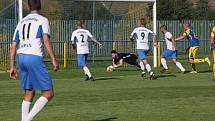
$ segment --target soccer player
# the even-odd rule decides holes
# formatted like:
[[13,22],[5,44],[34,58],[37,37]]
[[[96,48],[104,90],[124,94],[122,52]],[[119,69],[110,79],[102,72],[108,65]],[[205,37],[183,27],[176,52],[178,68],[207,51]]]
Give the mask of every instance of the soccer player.
[[210,35],[210,48],[213,52],[213,77],[215,81],[215,42],[214,44],[215,38],[215,27],[213,27]]
[[192,70],[190,73],[197,73],[196,67],[195,64],[207,62],[210,67],[210,63],[211,64],[209,59],[208,57],[203,59],[197,59],[196,56],[198,52],[199,46],[200,48],[200,44],[199,40],[192,29],[190,28],[190,24],[187,22],[186,21],[183,25],[184,31],[183,35],[182,35],[176,39],[174,40],[176,41],[183,40],[181,39],[187,38],[187,39],[189,42],[189,63],[191,64]]
[[[28,5],[31,12],[24,18],[20,21],[16,27],[10,51],[10,79],[17,79],[17,72],[15,66],[15,61],[14,63],[16,52],[16,48],[18,47],[17,53],[18,55],[20,69],[21,87],[25,92],[24,98],[22,104],[22,121],[31,121],[45,106],[54,96],[52,81],[45,64],[43,60],[42,41],[43,39],[44,44],[47,49],[50,56],[55,71],[59,70],[58,69],[58,64],[55,57],[50,40],[50,32],[48,19],[39,14],[41,9],[41,4],[40,0],[28,0]],[[41,97],[39,97],[36,101],[32,109],[30,110],[32,100],[33,100],[36,90],[41,90]]]
[[120,67],[123,65],[123,62],[127,63],[131,65],[138,66],[136,67],[140,68],[140,65],[138,63],[137,59],[138,59],[137,55],[136,55],[133,53],[119,53],[115,50],[112,50],[111,53],[113,61],[113,66],[112,64],[113,68],[114,69]]
[[[73,31],[71,39],[73,47],[74,48],[78,48],[77,49],[78,59],[78,66],[82,68],[83,68],[85,74],[87,78],[86,77],[86,81],[91,80],[91,81],[95,81],[95,80],[91,74],[90,71],[86,65],[87,57],[89,53],[88,41],[88,37],[89,38],[95,43],[99,45],[99,47],[103,47],[101,46],[103,45],[98,42],[97,41],[90,32],[82,27],[82,23],[81,21],[77,21],[76,24],[76,28],[78,28],[74,31]],[[76,47],[75,47],[75,43],[76,43]]]
[[184,73],[185,71],[184,67],[182,66],[180,62],[177,61],[177,52],[175,46],[175,40],[172,34],[167,30],[167,26],[166,25],[162,25],[160,28],[160,30],[164,35],[164,36],[166,43],[167,49],[162,52],[161,57],[161,63],[163,67],[163,70],[160,72],[164,73],[168,73],[168,69],[166,61],[166,58],[172,58],[173,63]]
[[145,76],[145,67],[146,69],[150,75],[150,79],[154,80],[155,78],[156,80],[156,77],[154,73],[151,68],[151,67],[148,62],[147,55],[147,54],[149,50],[149,46],[148,39],[149,35],[152,35],[153,37],[153,43],[155,47],[156,45],[156,34],[154,33],[150,30],[146,28],[146,23],[147,25],[146,18],[141,18],[140,22],[141,24],[141,26],[134,29],[132,33],[131,34],[130,39],[133,40],[135,39],[136,41],[136,47],[137,53],[139,57],[140,61],[140,65],[142,72],[142,77]]

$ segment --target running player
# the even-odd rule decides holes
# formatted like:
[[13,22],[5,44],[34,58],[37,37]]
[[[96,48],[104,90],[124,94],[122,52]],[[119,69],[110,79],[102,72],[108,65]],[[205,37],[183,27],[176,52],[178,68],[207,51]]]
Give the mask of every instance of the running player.
[[200,63],[202,63],[207,62],[210,67],[210,63],[211,64],[209,59],[208,57],[203,59],[197,59],[196,56],[198,52],[199,46],[200,48],[200,44],[199,40],[192,29],[190,28],[190,24],[186,22],[183,25],[184,31],[183,35],[182,35],[176,39],[174,40],[176,41],[183,40],[181,39],[187,38],[189,42],[189,63],[191,64],[192,70],[190,73],[197,73],[195,64]]
[[115,69],[122,66],[123,65],[123,61],[124,62],[131,65],[138,66],[136,67],[140,68],[140,65],[138,63],[137,59],[138,59],[137,55],[136,55],[133,53],[119,53],[115,50],[112,50],[111,53],[113,61],[113,66],[112,64],[113,69]]
[[[17,79],[17,73],[14,62],[16,53],[16,49],[18,46],[17,54],[18,54],[20,70],[21,87],[25,92],[24,98],[22,104],[22,121],[32,121],[33,119],[44,107],[53,97],[54,93],[53,90],[52,81],[45,64],[43,60],[42,41],[43,39],[44,44],[47,49],[50,56],[55,71],[58,70],[58,66],[52,47],[50,40],[50,31],[48,19],[44,17],[39,14],[41,9],[41,4],[40,0],[28,0],[28,5],[31,13],[29,14],[19,22],[14,33],[12,44],[10,51],[10,79]],[[35,103],[32,109],[30,111],[30,106],[35,94],[36,89],[42,91],[42,95]]]
[[213,77],[215,81],[215,41],[214,43],[215,37],[215,27],[213,27],[211,32],[210,39],[210,48],[213,52]]
[[[91,74],[90,71],[86,65],[87,57],[89,53],[88,40],[89,37],[93,42],[97,44],[101,47],[103,47],[101,46],[103,45],[96,41],[96,40],[90,32],[82,27],[82,23],[81,21],[77,21],[76,24],[76,28],[78,28],[74,31],[73,31],[71,39],[73,47],[74,48],[78,48],[77,49],[78,59],[78,66],[82,68],[83,68],[85,74],[87,78],[86,77],[86,81],[91,80],[91,81],[95,81],[95,80]],[[75,47],[75,43],[76,43],[76,47]]]
[[166,58],[172,58],[173,63],[184,73],[185,71],[184,67],[182,66],[180,62],[177,61],[177,52],[175,46],[175,40],[173,36],[169,31],[168,33],[167,27],[166,25],[162,25],[160,28],[160,30],[164,35],[164,36],[166,43],[167,49],[165,50],[164,51],[161,55],[161,63],[163,67],[163,71],[162,69],[161,73],[168,73],[168,69],[166,61]]
[[141,26],[134,29],[132,33],[131,34],[130,39],[133,40],[135,39],[136,41],[136,47],[137,53],[139,57],[140,61],[140,65],[142,72],[142,76],[145,76],[145,67],[146,69],[150,75],[150,79],[156,79],[156,77],[154,73],[151,68],[151,67],[148,62],[147,55],[147,54],[149,50],[149,46],[148,39],[149,35],[152,35],[153,37],[153,43],[155,47],[156,45],[156,34],[154,33],[150,30],[146,28],[146,23],[147,25],[146,18],[141,18],[140,22],[141,24]]

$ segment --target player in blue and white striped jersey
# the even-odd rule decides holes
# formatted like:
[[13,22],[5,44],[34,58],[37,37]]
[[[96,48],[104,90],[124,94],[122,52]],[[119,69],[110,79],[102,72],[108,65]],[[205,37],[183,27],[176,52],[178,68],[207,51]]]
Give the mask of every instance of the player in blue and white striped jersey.
[[168,33],[167,27],[166,25],[162,25],[160,28],[160,30],[164,35],[165,40],[167,48],[167,49],[164,50],[161,55],[161,63],[163,67],[163,70],[161,70],[161,73],[168,73],[168,67],[166,62],[166,58],[172,58],[173,63],[174,63],[184,74],[185,70],[181,63],[177,61],[177,51],[175,47],[175,40],[173,36],[169,31]]
[[149,50],[149,36],[153,36],[153,43],[155,47],[156,45],[156,34],[154,33],[150,30],[146,28],[146,18],[141,18],[140,22],[141,24],[141,26],[134,29],[132,33],[131,34],[130,39],[133,40],[135,39],[136,41],[136,49],[138,56],[140,60],[140,64],[142,72],[142,76],[145,76],[145,67],[146,69],[150,75],[150,79],[154,79],[153,80],[157,78],[151,68],[151,67],[148,62],[147,55],[147,54]]
[[[46,47],[51,58],[52,63],[55,71],[58,70],[58,64],[55,57],[50,40],[50,31],[48,19],[39,14],[41,9],[41,4],[40,0],[28,0],[29,9],[32,12],[22,19],[18,24],[15,31],[10,52],[10,79],[17,79],[17,72],[15,66],[15,62],[16,48],[18,48],[17,51],[19,61],[20,71],[21,87],[25,92],[24,98],[22,104],[22,121],[32,121],[33,119],[44,107],[53,97],[54,94],[53,89],[52,81],[45,64],[43,58],[42,40],[45,46]],[[42,95],[35,103],[31,110],[30,109],[32,100],[33,100],[36,90],[42,91]]]

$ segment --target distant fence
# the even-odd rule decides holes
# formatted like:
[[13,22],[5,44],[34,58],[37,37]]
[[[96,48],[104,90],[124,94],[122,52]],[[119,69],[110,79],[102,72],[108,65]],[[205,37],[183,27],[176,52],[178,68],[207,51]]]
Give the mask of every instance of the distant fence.
[[[118,51],[123,53],[130,52],[135,53],[136,51],[136,42],[122,40],[120,41],[99,41],[104,45],[102,46],[104,47],[100,48],[91,42],[89,42],[90,53],[89,56],[88,60],[92,62],[92,63],[100,61],[111,61],[111,55],[110,53],[112,49],[114,49]],[[65,59],[66,59],[67,67],[72,67],[76,66],[76,63],[72,63],[77,61],[77,57],[76,50],[72,49],[71,42],[62,42],[54,41],[53,43],[52,41],[54,51],[58,60],[61,64],[62,67]],[[0,70],[4,70],[8,69],[9,65],[9,53],[10,43],[8,42],[0,42]],[[205,54],[206,54],[210,53],[209,44],[209,40],[200,40],[201,48],[200,46],[199,52]],[[184,54],[186,49],[188,48],[188,41],[184,40],[182,41],[177,42],[177,49],[179,53],[180,54]],[[158,41],[160,42],[160,46],[161,52],[166,48],[165,41]],[[50,61],[49,56],[46,49],[44,47],[44,57],[46,61]],[[150,43],[150,47],[149,56],[151,56],[153,51],[152,52],[153,47],[151,41]]]
[[[96,47],[90,42],[90,51],[89,59],[93,62],[97,60],[111,60],[110,56],[110,52],[113,48],[121,52],[135,52],[135,42],[129,41],[129,36],[133,29],[139,25],[139,20],[98,20],[94,21],[90,20],[85,20],[85,27],[92,32],[92,34],[96,36],[97,40],[103,43],[104,47],[101,49]],[[71,45],[69,41],[71,37],[71,34],[74,29],[75,25],[74,26],[75,20],[50,20],[51,34],[51,39],[53,42],[54,50],[59,60],[63,61],[64,56],[66,55],[68,62],[71,61],[76,61],[76,51],[71,49]],[[13,37],[13,33],[17,23],[15,20],[7,19],[0,19],[0,66],[0,70],[4,69],[1,66],[2,65],[8,65],[9,53],[9,46]],[[213,25],[215,25],[215,21],[208,21],[189,21],[192,27],[200,39],[201,47],[199,51],[201,53],[210,53],[209,46],[209,40],[210,30]],[[182,25],[184,21],[157,21],[157,40],[161,41],[161,49],[165,48],[165,44],[163,41],[163,35],[159,31],[159,27],[163,24],[167,25],[169,30],[173,33],[176,38],[183,33]],[[177,43],[177,48],[181,54],[188,46],[188,42],[184,40]],[[48,56],[46,52],[45,56],[46,60]],[[66,48],[66,54],[64,52],[65,46]],[[151,24],[147,27],[151,28]]]
[[[132,32],[135,27],[139,26],[139,20],[95,20],[97,21],[89,20],[85,20],[84,23],[84,27],[88,29],[92,34],[96,36],[97,40],[128,40],[131,32]],[[50,20],[51,34],[52,40],[57,41],[64,42],[70,40],[72,31],[74,30],[75,26],[75,20]],[[191,27],[196,33],[196,34],[200,40],[207,40],[209,39],[210,31],[213,26],[215,26],[215,21],[199,20],[198,20],[189,21],[192,27]],[[9,19],[0,19],[0,41],[9,42],[10,42],[13,36],[13,33],[17,23],[15,20]],[[171,31],[175,37],[177,37],[183,33],[182,25],[184,21],[180,21],[176,20],[170,21],[171,20],[167,21],[158,21],[157,24],[157,39],[162,41],[163,37],[162,35],[159,31],[159,27],[163,24],[167,25],[170,32]],[[148,24],[148,28],[152,28],[152,24]]]

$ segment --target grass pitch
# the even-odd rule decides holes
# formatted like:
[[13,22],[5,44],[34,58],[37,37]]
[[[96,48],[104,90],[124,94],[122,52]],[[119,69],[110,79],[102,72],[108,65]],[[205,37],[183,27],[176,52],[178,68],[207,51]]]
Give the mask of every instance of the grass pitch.
[[[105,68],[96,68],[91,65],[91,70],[97,81],[95,82],[85,82],[83,78],[81,69],[61,70],[57,73],[51,72],[53,80],[55,92],[55,97],[48,105],[33,121],[215,121],[215,82],[212,81],[212,74],[211,69],[205,64],[196,66],[200,69],[198,74],[181,74],[174,65],[171,65],[171,74],[165,75],[159,74],[159,69],[155,70],[160,77],[158,80],[149,80],[148,78],[142,79],[140,76],[140,71],[135,68],[122,68],[119,70],[112,73],[107,73]],[[17,80],[13,81],[8,79],[8,73],[0,73],[0,121],[20,121],[21,115],[20,109],[21,105],[23,92],[19,87],[19,81]],[[184,66],[189,70],[190,69],[189,65]],[[38,92],[36,98],[40,95]]]

